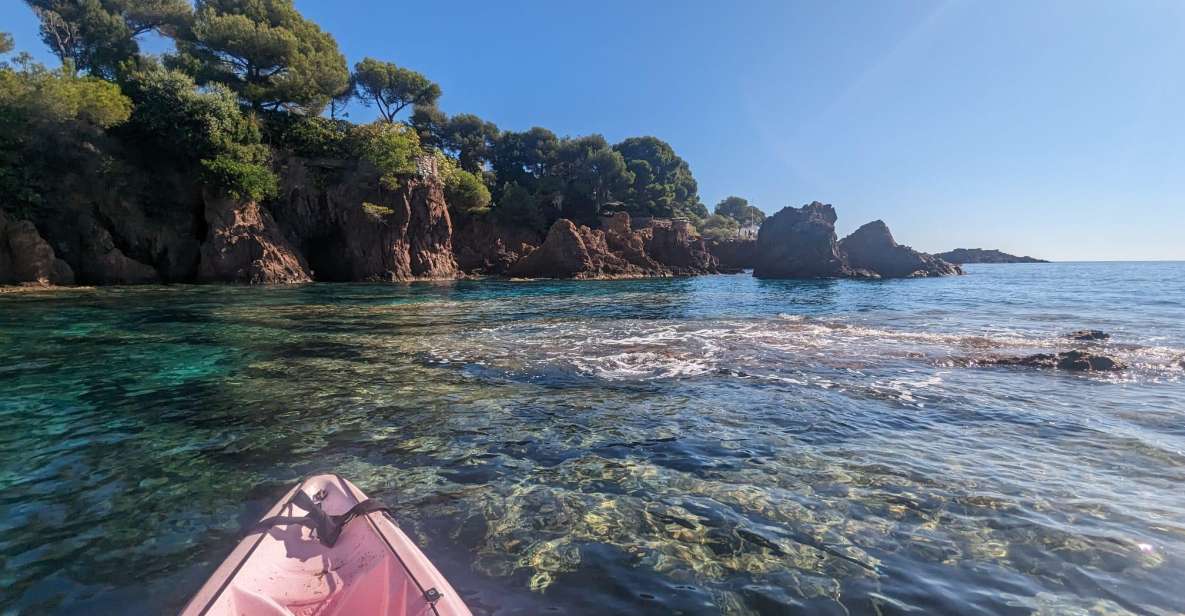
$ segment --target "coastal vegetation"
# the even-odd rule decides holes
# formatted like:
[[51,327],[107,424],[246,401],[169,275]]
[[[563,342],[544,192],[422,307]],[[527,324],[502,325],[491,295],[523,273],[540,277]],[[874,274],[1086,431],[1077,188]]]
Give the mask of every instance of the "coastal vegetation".
[[[817,227],[777,226],[760,243],[756,229],[767,221],[763,211],[737,195],[721,200],[709,213],[689,164],[668,143],[654,136],[630,137],[613,144],[602,135],[562,136],[542,127],[508,131],[474,114],[444,112],[442,88],[422,73],[383,58],[365,57],[350,66],[332,35],[301,15],[291,0],[73,0],[27,0],[41,24],[41,38],[62,63],[57,69],[43,66],[24,53],[14,55],[11,36],[0,42],[0,211],[20,238],[0,236],[0,245],[31,241],[37,250],[9,250],[16,264],[0,268],[0,283],[115,284],[194,281],[256,283],[454,278],[469,273],[522,277],[615,278],[704,274],[753,268],[761,276],[884,277],[956,274],[959,269],[897,245],[886,228],[842,247],[835,236],[834,213],[808,217]],[[155,56],[140,49],[141,38],[151,34],[172,42],[172,50]],[[354,123],[348,113],[361,105],[378,113],[374,122]],[[804,251],[782,250],[788,244],[815,247]]]
[[[163,167],[196,170],[199,186],[243,199],[266,200],[276,197],[276,162],[283,154],[367,160],[379,168],[388,189],[415,171],[414,161],[425,154],[438,156],[451,207],[462,215],[488,217],[497,222],[544,231],[560,216],[589,224],[603,214],[623,210],[636,216],[683,217],[700,227],[709,216],[689,166],[665,141],[647,135],[612,144],[599,135],[567,137],[537,126],[524,131],[504,130],[472,113],[449,115],[437,106],[443,91],[427,76],[385,59],[363,58],[350,69],[333,36],[302,16],[289,0],[125,0],[27,0],[40,21],[42,40],[63,63],[60,69],[46,68],[22,53],[0,67],[0,181],[7,196],[3,208],[23,212],[41,205],[52,171],[69,162],[86,162],[81,167],[96,170],[104,184],[160,173]],[[173,41],[174,51],[157,56],[143,52],[139,41],[150,32]],[[342,118],[350,102],[378,110],[378,121],[356,125]],[[12,53],[12,39],[5,36],[0,52]]]

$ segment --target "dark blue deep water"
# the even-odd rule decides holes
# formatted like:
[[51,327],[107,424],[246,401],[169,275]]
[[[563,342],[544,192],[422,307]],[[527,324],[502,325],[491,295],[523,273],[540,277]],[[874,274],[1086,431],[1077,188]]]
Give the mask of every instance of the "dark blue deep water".
[[[179,609],[256,519],[300,476],[333,469],[397,508],[399,521],[480,614],[1177,614],[1185,611],[1185,271],[1183,263],[971,265],[963,278],[901,281],[757,281],[746,275],[669,280],[594,282],[468,281],[444,284],[114,288],[0,296],[0,614],[167,614]],[[991,357],[1074,348],[1063,334],[1083,327],[1109,331],[1111,340],[1091,346],[1131,365],[1127,372],[1106,375],[986,366]]]

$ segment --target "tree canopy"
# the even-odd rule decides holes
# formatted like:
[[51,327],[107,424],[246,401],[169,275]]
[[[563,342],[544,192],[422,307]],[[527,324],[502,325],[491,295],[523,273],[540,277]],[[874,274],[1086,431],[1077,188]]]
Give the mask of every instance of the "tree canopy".
[[423,106],[432,106],[441,95],[440,87],[418,72],[397,66],[393,63],[381,61],[371,58],[366,58],[355,65],[353,79],[355,95],[367,106],[375,105],[385,121],[393,122],[400,112],[412,105]]
[[[388,61],[365,57],[350,70],[333,37],[300,14],[292,0],[117,0],[26,0],[40,18],[42,38],[64,63],[60,71],[50,71],[19,58],[20,71],[0,62],[0,103],[13,127],[45,121],[101,134],[106,126],[122,147],[140,148],[143,161],[159,157],[167,165],[200,168],[205,182],[242,198],[263,199],[277,191],[272,152],[327,159],[360,159],[375,167],[385,188],[394,189],[405,176],[416,172],[416,159],[428,153],[438,156],[446,197],[455,210],[466,215],[492,215],[505,222],[542,229],[561,216],[590,224],[607,210],[623,210],[643,216],[684,217],[723,233],[764,215],[739,198],[724,200],[710,221],[688,163],[657,137],[633,137],[611,146],[601,135],[560,136],[540,126],[523,131],[502,131],[493,123],[467,112],[451,116],[437,107],[442,89],[423,74]],[[175,39],[176,52],[160,59],[140,53],[137,37],[152,30]],[[378,122],[358,126],[341,119],[354,98],[382,115]],[[0,54],[12,50],[11,37],[0,36]]]
[[14,42],[11,34],[4,32],[0,32],[0,55],[6,54],[10,52],[14,49]]
[[121,64],[140,53],[136,38],[153,30],[171,35],[191,18],[192,10],[188,0],[25,0],[39,18],[41,38],[65,65],[69,65],[95,76],[114,78]]
[[305,18],[295,8],[291,0],[197,0],[195,16],[191,27],[179,37],[174,65],[193,74],[200,84],[222,83],[228,86],[255,110],[276,109],[296,110],[317,114],[349,84],[349,71],[333,37]]
[[734,196],[729,196],[716,205],[714,211],[716,215],[726,216],[737,222],[740,226],[759,225],[765,220],[766,216],[764,212],[758,208],[749,204],[746,199]]
[[733,218],[716,213],[706,219],[701,226],[700,230],[702,235],[708,238],[717,240],[732,239],[737,237],[739,230],[739,223]]
[[668,143],[654,137],[648,136],[627,139],[613,147],[623,158],[634,179],[622,199],[628,211],[657,216],[683,216],[698,221],[708,216],[707,208],[699,201],[697,184],[686,161],[679,157]]

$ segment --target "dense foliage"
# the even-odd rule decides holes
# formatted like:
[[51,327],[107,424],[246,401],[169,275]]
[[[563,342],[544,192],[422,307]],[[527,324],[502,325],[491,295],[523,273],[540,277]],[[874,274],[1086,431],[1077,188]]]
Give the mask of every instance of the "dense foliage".
[[700,230],[702,235],[710,239],[720,240],[733,239],[737,237],[739,232],[740,226],[736,220],[730,217],[717,213],[707,218],[701,226]]
[[730,218],[738,223],[739,227],[752,226],[758,226],[765,220],[766,216],[764,212],[758,208],[749,204],[748,200],[734,196],[729,196],[716,205],[714,209],[714,214]]
[[155,150],[167,153],[170,157],[200,163],[209,184],[240,198],[256,200],[276,195],[276,179],[270,168],[271,150],[261,142],[261,131],[257,119],[241,112],[235,95],[227,87],[217,84],[198,90],[191,76],[151,64],[130,74],[124,85],[125,90],[135,103],[135,110],[125,131],[130,137]]
[[26,0],[39,19],[42,40],[59,58],[65,66],[71,66],[95,76],[114,78],[123,63],[135,57],[140,52],[136,38],[151,31],[172,34],[188,22],[192,8],[187,0]]
[[121,93],[118,86],[94,77],[80,77],[68,68],[50,70],[22,55],[14,63],[0,62],[0,195],[6,208],[26,212],[40,205],[44,194],[54,186],[58,170],[66,168],[77,169],[84,165],[81,160],[97,150],[94,143],[103,138],[103,130],[126,121],[132,112],[132,102]]
[[301,16],[290,0],[198,0],[192,24],[177,39],[178,54],[173,60],[175,65],[188,71],[201,83],[223,83],[240,95],[254,110],[285,109],[318,113],[348,85],[349,73],[345,60],[332,36]]
[[[43,41],[62,59],[63,69],[53,72],[25,61],[20,67],[6,66],[0,77],[0,167],[8,194],[38,194],[39,184],[24,177],[31,140],[27,127],[51,124],[78,144],[107,132],[141,160],[195,170],[206,185],[244,199],[267,199],[278,192],[274,165],[289,155],[325,161],[323,168],[341,168],[339,161],[360,160],[375,167],[385,187],[392,190],[417,170],[417,159],[434,155],[448,201],[457,212],[544,231],[559,216],[590,224],[606,213],[625,211],[641,216],[680,217],[728,231],[730,220],[745,221],[752,213],[717,210],[723,219],[708,217],[689,166],[668,143],[651,136],[630,138],[612,145],[599,135],[567,137],[539,127],[509,132],[473,114],[449,115],[437,107],[441,88],[423,74],[382,59],[363,58],[351,72],[333,37],[297,12],[292,0],[37,0],[25,0],[40,18]],[[176,51],[159,59],[143,55],[136,39],[149,31],[172,38]],[[352,102],[378,110],[379,122],[357,125],[344,119]],[[0,36],[0,53],[11,50],[11,38]]]

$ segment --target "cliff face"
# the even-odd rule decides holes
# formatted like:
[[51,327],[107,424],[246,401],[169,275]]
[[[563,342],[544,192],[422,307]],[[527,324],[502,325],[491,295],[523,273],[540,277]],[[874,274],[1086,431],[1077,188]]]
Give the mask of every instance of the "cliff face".
[[748,239],[734,239],[730,240],[718,240],[708,243],[709,252],[718,260],[720,271],[727,273],[736,273],[746,269],[752,269],[756,261],[756,240]]
[[[431,178],[406,178],[397,190],[391,191],[380,186],[377,172],[362,166],[311,169],[303,160],[289,159],[283,166],[281,176],[282,196],[270,207],[279,228],[308,263],[313,279],[325,281],[385,281],[456,278],[459,271],[453,253],[453,229],[441,182]],[[338,181],[325,181],[326,172],[340,176]]]
[[530,229],[504,226],[488,220],[475,218],[461,220],[454,229],[453,243],[454,253],[458,267],[462,272],[481,275],[506,275],[514,264],[526,254],[538,247],[544,239]]
[[57,258],[53,249],[42,237],[32,222],[25,220],[12,220],[0,210],[0,283],[7,284],[64,285],[74,283],[73,269],[64,261]]
[[[645,252],[653,259],[667,268],[672,274],[681,276],[714,273],[718,271],[718,261],[709,251],[704,240],[695,234],[690,224],[684,221],[675,220],[671,221],[652,221],[651,225],[638,231],[644,241]],[[623,213],[619,216],[629,216]]]
[[311,281],[311,277],[304,259],[293,248],[280,231],[270,212],[254,202],[244,202],[214,195],[206,195],[207,237],[200,250],[200,261],[197,277],[200,281],[258,284],[295,283]]
[[909,278],[959,275],[963,273],[961,268],[933,255],[926,254],[898,244],[894,239],[887,225],[880,219],[862,226],[839,243],[839,247],[850,265],[855,268],[871,271],[884,278]]

